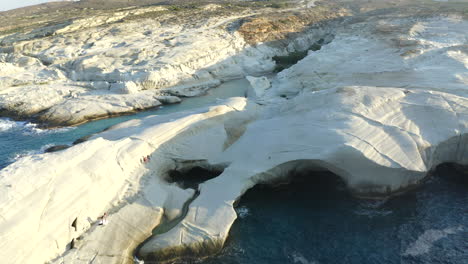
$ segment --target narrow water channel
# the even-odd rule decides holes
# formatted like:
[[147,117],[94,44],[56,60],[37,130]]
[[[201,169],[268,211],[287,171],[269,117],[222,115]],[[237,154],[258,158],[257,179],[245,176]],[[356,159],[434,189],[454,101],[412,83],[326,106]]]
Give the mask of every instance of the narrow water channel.
[[207,95],[191,98],[185,98],[181,104],[167,105],[160,108],[131,115],[127,115],[113,118],[94,121],[75,127],[62,128],[49,130],[40,129],[34,124],[27,122],[16,122],[10,119],[0,117],[0,170],[24,155],[29,155],[41,153],[50,146],[57,145],[69,145],[79,138],[99,132],[113,125],[132,119],[140,118],[151,115],[161,115],[184,111],[189,111],[196,108],[214,104],[220,99],[224,99],[239,96],[243,97],[247,89],[250,85],[246,79],[239,79],[226,82],[216,88],[209,91]]

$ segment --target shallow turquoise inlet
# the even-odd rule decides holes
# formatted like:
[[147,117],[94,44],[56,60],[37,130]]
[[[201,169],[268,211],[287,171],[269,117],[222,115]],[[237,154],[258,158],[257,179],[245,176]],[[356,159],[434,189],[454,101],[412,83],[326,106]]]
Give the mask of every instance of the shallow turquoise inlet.
[[187,98],[180,104],[168,105],[161,108],[135,114],[100,120],[90,122],[76,127],[47,130],[38,129],[35,124],[27,122],[16,122],[6,118],[0,118],[0,169],[15,161],[18,158],[25,155],[37,154],[42,152],[47,148],[54,145],[72,144],[75,140],[88,135],[99,132],[113,125],[132,119],[140,118],[151,115],[162,115],[177,112],[186,111],[216,103],[217,99],[224,99],[239,96],[243,97],[247,89],[250,85],[246,79],[239,79],[224,83],[215,89],[211,89],[206,96]]

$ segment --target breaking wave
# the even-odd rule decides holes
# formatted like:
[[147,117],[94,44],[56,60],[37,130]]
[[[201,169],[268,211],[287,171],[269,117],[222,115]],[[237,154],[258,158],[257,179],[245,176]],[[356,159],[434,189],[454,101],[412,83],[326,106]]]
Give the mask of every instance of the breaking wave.
[[2,118],[0,118],[0,132],[4,132],[15,128],[21,125],[22,122],[18,122],[12,121],[8,119]]
[[44,129],[38,128],[38,125],[36,124],[24,121],[14,121],[10,119],[6,118],[0,118],[0,133],[9,132],[19,132],[23,134],[24,135],[32,135],[48,133],[61,133],[66,132],[72,129],[74,129],[74,127],[69,127],[50,129]]

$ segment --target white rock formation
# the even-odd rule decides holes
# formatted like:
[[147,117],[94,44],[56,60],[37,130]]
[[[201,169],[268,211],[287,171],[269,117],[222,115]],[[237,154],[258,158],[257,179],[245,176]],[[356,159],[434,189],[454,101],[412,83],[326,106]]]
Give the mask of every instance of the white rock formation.
[[[419,183],[431,169],[443,162],[454,162],[468,165],[468,100],[466,96],[468,85],[466,81],[467,68],[466,51],[468,28],[466,20],[458,16],[443,16],[416,20],[382,17],[371,18],[338,31],[332,43],[313,53],[289,69],[281,72],[260,102],[264,105],[259,118],[249,124],[244,134],[223,153],[208,160],[212,164],[230,164],[220,176],[206,182],[200,186],[200,195],[191,205],[187,216],[173,229],[148,241],[140,250],[140,255],[159,259],[168,259],[182,255],[202,255],[221,248],[236,217],[233,204],[247,190],[259,182],[267,182],[287,177],[290,172],[305,170],[326,169],[340,176],[354,193],[361,196],[389,195]],[[454,31],[440,30],[449,27]]]
[[[56,261],[75,262],[81,260],[88,262],[93,259],[102,263],[121,263],[132,259],[132,249],[150,235],[152,230],[160,221],[167,210],[169,219],[173,218],[181,208],[183,203],[193,194],[193,190],[183,190],[173,185],[169,185],[161,179],[168,170],[176,167],[175,159],[189,159],[209,157],[222,151],[225,142],[228,138],[223,121],[244,108],[246,99],[240,99],[228,101],[225,105],[213,107],[185,117],[180,114],[136,120],[125,123],[95,137],[91,140],[60,152],[26,157],[0,171],[0,214],[2,218],[0,225],[2,240],[0,244],[0,263],[42,263],[57,257],[70,248],[71,241],[80,250],[72,249]],[[108,226],[96,226],[96,219],[107,210],[111,210]],[[150,163],[144,165],[140,159],[147,154],[152,154]],[[89,229],[86,235],[81,234]]]
[[304,90],[318,90],[351,85],[359,85],[383,87],[398,87],[427,89],[455,93],[466,94],[468,82],[468,59],[466,51],[468,28],[468,21],[457,15],[437,16],[428,19],[383,17],[367,17],[364,21],[345,26],[337,31],[335,37],[331,43],[322,47],[320,51],[314,52],[301,61],[299,66],[285,70],[278,74],[278,92],[290,95],[296,94]]
[[110,90],[115,93],[128,94],[133,94],[138,93],[140,89],[139,89],[138,85],[131,81],[127,82],[120,82],[114,83],[110,85]]
[[326,169],[339,175],[353,192],[362,196],[387,195],[418,183],[430,169],[443,162],[455,162],[468,165],[468,99],[445,93],[421,90],[408,90],[396,88],[354,87],[344,87],[315,92],[307,92],[291,100],[277,101],[262,112],[262,117],[249,125],[240,139],[220,155],[212,156],[209,162],[213,164],[230,164],[220,176],[202,184],[200,188],[201,194],[191,205],[188,213],[182,222],[168,232],[158,236],[144,245],[140,252],[143,256],[155,255],[163,259],[183,254],[205,254],[211,250],[219,250],[227,236],[231,225],[237,217],[232,205],[245,191],[260,182],[267,182],[283,178],[293,171],[316,169]]
[[260,77],[247,76],[246,78],[250,83],[252,87],[253,92],[251,96],[256,97],[262,97],[268,88],[269,89],[271,86],[271,84],[267,77],[264,76]]
[[[151,90],[182,97],[199,96],[224,81],[251,75],[260,75],[272,71],[275,66],[272,56],[297,49],[305,49],[326,32],[311,33],[309,38],[301,36],[299,41],[293,45],[248,45],[239,33],[229,28],[230,24],[239,22],[239,19],[257,14],[255,10],[223,16],[184,18],[186,24],[163,21],[177,18],[177,14],[164,15],[164,9],[153,7],[127,10],[100,16],[74,20],[65,25],[56,25],[34,30],[38,31],[45,30],[49,33],[14,34],[0,37],[0,41],[5,47],[0,48],[0,109],[14,117],[16,112],[24,112],[19,101],[8,99],[11,93],[20,86],[23,94],[33,96],[28,101],[34,105],[36,96],[43,97],[55,92],[56,85],[66,86],[74,89],[79,86],[108,95],[105,100],[93,98],[94,110],[107,109],[94,113],[87,113],[85,117],[73,109],[68,109],[69,104],[78,104],[80,109],[89,104],[91,92],[76,92],[72,102],[58,97],[48,103],[48,109],[42,101],[31,107],[46,110],[45,114],[39,113],[39,119],[57,125],[69,125],[75,122],[80,123],[98,116],[109,109],[109,104],[114,100],[120,106],[109,110],[113,114],[123,113],[156,105],[147,103],[145,90]],[[126,17],[154,12],[158,18],[130,20],[122,23],[111,23]],[[136,95],[130,100],[122,99],[122,94]],[[121,101],[125,101],[126,107],[121,107]]]
[[[326,169],[340,176],[355,194],[363,196],[386,196],[418,184],[432,168],[445,161],[468,165],[467,34],[467,23],[464,17],[454,15],[413,17],[393,16],[376,12],[375,16],[367,15],[351,19],[344,26],[337,29],[335,39],[317,52],[312,52],[297,64],[279,74],[262,96],[255,101],[239,97],[198,112],[149,117],[122,123],[88,141],[60,152],[25,157],[0,171],[0,263],[35,263],[53,260],[57,263],[121,263],[131,261],[132,251],[164,217],[172,221],[182,214],[182,204],[192,198],[193,192],[164,182],[168,171],[203,164],[208,167],[225,168],[221,175],[200,185],[200,194],[189,206],[187,214],[174,228],[147,241],[138,254],[150,258],[167,259],[187,254],[194,255],[211,253],[221,248],[236,217],[233,204],[247,190],[257,183],[283,179],[296,170]],[[2,109],[24,109],[24,115],[41,112],[47,121],[78,123],[101,113],[133,111],[137,105],[143,108],[159,104],[159,90],[176,84],[180,96],[188,96],[197,91],[204,90],[208,84],[254,71],[258,74],[271,68],[274,63],[270,59],[273,49],[263,45],[249,47],[233,33],[218,28],[228,20],[208,20],[205,27],[193,29],[172,25],[161,31],[153,23],[140,32],[136,25],[125,27],[116,24],[95,33],[95,43],[83,43],[86,30],[77,39],[63,34],[53,40],[75,43],[63,50],[42,39],[45,49],[26,43],[18,48],[41,57],[41,61],[70,67],[69,78],[106,87],[112,83],[133,81],[146,90],[131,94],[118,94],[66,84],[57,84],[39,88],[33,85],[6,89],[0,92]],[[111,211],[109,226],[95,226],[91,223],[105,211]],[[28,91],[50,89],[27,96],[15,96],[15,91]],[[142,164],[140,158],[152,153],[151,163]],[[148,50],[143,49],[150,42],[156,48]],[[73,238],[74,249],[66,250]]]

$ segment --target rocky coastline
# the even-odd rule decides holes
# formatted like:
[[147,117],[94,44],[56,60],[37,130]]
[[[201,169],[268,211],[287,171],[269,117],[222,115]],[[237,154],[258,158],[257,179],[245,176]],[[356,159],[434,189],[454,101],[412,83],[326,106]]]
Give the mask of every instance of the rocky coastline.
[[[317,170],[326,170],[338,175],[355,196],[377,199],[393,195],[418,185],[437,166],[444,163],[468,164],[468,38],[468,3],[463,1],[331,1],[289,1],[284,5],[256,2],[238,4],[212,3],[195,6],[152,6],[120,9],[32,30],[0,35],[0,113],[4,116],[35,119],[51,127],[77,125],[94,119],[129,113],[180,101],[184,97],[198,96],[227,80],[247,77],[252,87],[245,97],[237,97],[191,112],[148,117],[120,123],[74,146],[54,152],[24,157],[0,171],[0,263],[134,263],[134,257],[162,262],[182,257],[201,257],[218,252],[222,248],[237,217],[234,205],[246,191],[258,184],[281,181],[298,172]],[[199,183],[195,189],[185,188],[169,180],[171,172],[185,172],[194,168],[221,172]],[[274,75],[278,56],[289,56],[299,51],[304,57],[291,59],[295,63]],[[97,227],[96,220],[105,212],[109,212],[109,224]],[[153,236],[153,229],[168,223],[171,227]],[[146,163],[141,161],[142,155],[151,157]]]

